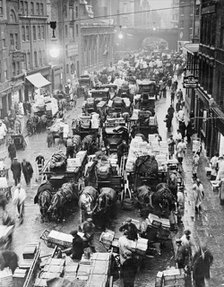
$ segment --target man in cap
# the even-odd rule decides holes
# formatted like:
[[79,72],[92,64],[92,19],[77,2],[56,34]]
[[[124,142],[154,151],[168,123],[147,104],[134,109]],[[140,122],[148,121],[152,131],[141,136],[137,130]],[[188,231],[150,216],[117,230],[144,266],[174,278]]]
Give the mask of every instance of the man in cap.
[[13,176],[15,183],[15,185],[16,187],[19,182],[20,184],[21,174],[21,165],[18,161],[17,158],[14,158],[14,159],[11,165],[11,170],[13,174]]
[[169,155],[169,159],[172,159],[174,154],[175,144],[175,142],[173,138],[173,134],[172,136],[171,134],[168,140],[168,147]]
[[24,205],[26,197],[26,193],[25,189],[22,188],[20,184],[20,182],[17,186],[17,187],[14,192],[13,197],[13,203],[15,204],[18,216],[19,219],[23,220],[24,209]]
[[95,226],[93,222],[92,218],[87,218],[87,220],[83,222],[82,230],[84,234],[84,238],[85,238],[89,246],[93,253],[94,251],[95,253],[95,248],[93,242],[94,240]]
[[72,253],[71,258],[74,259],[80,260],[84,251],[84,245],[83,240],[78,234],[78,232],[79,231],[75,230],[70,233],[73,237],[72,248]]
[[123,222],[121,228],[120,226],[119,231],[127,231],[127,237],[129,240],[133,240],[134,241],[138,239],[138,230],[135,224],[133,223],[131,218],[127,218],[125,222]]

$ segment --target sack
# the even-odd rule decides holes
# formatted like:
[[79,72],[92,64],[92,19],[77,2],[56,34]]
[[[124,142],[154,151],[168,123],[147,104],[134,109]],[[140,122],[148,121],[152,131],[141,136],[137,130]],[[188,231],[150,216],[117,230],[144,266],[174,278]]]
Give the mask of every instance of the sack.
[[116,107],[122,107],[123,103],[123,99],[119,97],[115,97],[113,101],[113,106]]
[[81,116],[80,119],[80,124],[81,128],[88,129],[90,128],[91,124],[91,116]]
[[103,179],[107,179],[110,174],[110,165],[109,161],[100,161],[97,165],[97,174],[99,178]]

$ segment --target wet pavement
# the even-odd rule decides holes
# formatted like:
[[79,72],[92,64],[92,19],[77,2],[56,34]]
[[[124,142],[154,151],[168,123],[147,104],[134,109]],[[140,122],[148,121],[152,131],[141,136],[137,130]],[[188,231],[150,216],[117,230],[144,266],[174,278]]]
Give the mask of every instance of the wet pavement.
[[[224,211],[222,206],[219,204],[218,195],[212,191],[210,183],[206,177],[204,167],[207,163],[206,158],[202,156],[200,162],[200,168],[199,175],[205,187],[205,198],[203,202],[203,210],[201,216],[196,218],[194,212],[194,202],[192,192],[192,158],[191,145],[188,145],[187,153],[183,165],[186,189],[185,194],[186,198],[184,222],[184,226],[173,239],[182,235],[184,228],[188,228],[192,231],[193,239],[195,245],[199,242],[206,240],[209,248],[212,252],[214,256],[214,263],[211,269],[212,277],[211,282],[211,286],[221,286],[224,281],[224,253],[222,252],[224,243],[223,237],[224,233],[224,225],[222,221]],[[52,229],[68,233],[72,230],[77,228],[79,223],[79,218],[78,207],[76,206],[73,213],[62,223],[53,223],[55,222],[42,223],[38,205],[33,205],[33,199],[39,184],[35,180],[35,174],[30,188],[26,188],[28,195],[25,206],[25,218],[22,225],[17,224],[13,235],[12,248],[21,256],[24,246],[28,243],[40,241],[40,234],[46,229],[50,230]],[[158,271],[164,270],[165,268],[174,264],[174,255],[171,248],[167,248],[161,255],[154,258],[147,258],[144,269],[137,275],[135,286],[144,287],[150,287],[155,286],[155,277]],[[25,151],[18,151],[17,155],[20,162],[24,157],[35,167],[34,159],[40,152],[44,155],[46,159],[49,159],[52,153],[58,149],[58,145],[48,149],[46,139],[46,133],[42,133],[28,138],[28,144]],[[164,141],[167,137],[167,132],[164,121],[166,113],[170,103],[170,96],[168,91],[167,98],[163,98],[157,101],[156,106],[156,113],[158,118],[159,128],[159,132]],[[118,203],[118,212],[113,224],[113,229],[117,231],[121,223],[128,217],[135,219],[139,219],[139,213],[137,210],[131,211],[124,211],[120,209]],[[81,112],[82,99],[79,99],[77,108],[67,113],[66,116],[68,122],[77,117]],[[41,255],[52,252],[41,240]],[[105,251],[104,247],[98,243],[96,248],[100,251]],[[176,121],[174,117],[173,122],[173,132],[175,135],[176,127]],[[10,202],[10,212],[14,213],[14,208]],[[22,176],[22,186],[25,187],[24,179]],[[120,286],[118,280],[113,286]],[[10,183],[13,183],[10,171]],[[98,239],[100,231],[95,235]],[[8,167],[10,163],[8,159],[7,163]]]

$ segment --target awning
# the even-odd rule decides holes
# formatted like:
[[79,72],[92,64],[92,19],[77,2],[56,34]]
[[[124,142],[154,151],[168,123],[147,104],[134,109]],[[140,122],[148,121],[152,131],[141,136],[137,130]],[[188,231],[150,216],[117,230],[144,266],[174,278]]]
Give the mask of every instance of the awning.
[[188,43],[186,44],[185,44],[183,48],[187,50],[187,52],[191,53],[192,55],[198,52],[199,50],[199,44],[193,43]]
[[41,73],[37,73],[26,77],[27,80],[33,85],[37,88],[39,88],[47,86],[51,84],[51,82],[50,82],[44,77],[43,77]]

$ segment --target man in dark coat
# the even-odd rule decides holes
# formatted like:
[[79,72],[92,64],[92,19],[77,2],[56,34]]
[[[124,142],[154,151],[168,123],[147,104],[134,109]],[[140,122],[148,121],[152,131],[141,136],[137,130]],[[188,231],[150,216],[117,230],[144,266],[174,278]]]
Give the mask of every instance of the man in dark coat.
[[205,285],[205,278],[206,280],[210,279],[210,266],[212,265],[213,261],[213,256],[206,246],[202,246],[195,254],[193,258],[193,277],[195,285],[195,287],[204,287]]
[[119,231],[127,231],[127,237],[129,240],[133,240],[134,241],[138,239],[138,230],[135,224],[133,223],[131,218],[128,218],[122,225],[119,229]]
[[13,160],[16,156],[16,147],[13,141],[12,140],[9,144],[8,149],[9,156],[11,160],[12,162]]
[[27,161],[24,158],[23,161],[21,165],[22,171],[27,185],[29,185],[33,174],[33,169],[31,163]]
[[15,183],[15,185],[16,187],[19,182],[20,184],[21,174],[21,165],[18,161],[17,158],[14,158],[14,159],[11,165],[11,170],[13,174],[13,176]]
[[70,233],[73,237],[72,248],[72,256],[71,254],[72,259],[75,259],[80,260],[82,257],[82,255],[84,251],[84,246],[83,239],[78,235],[78,231],[76,230],[75,230]]

